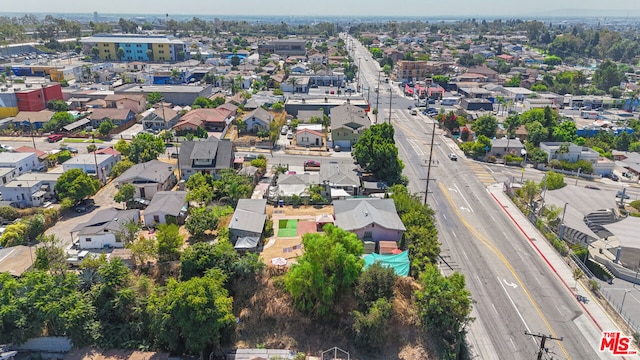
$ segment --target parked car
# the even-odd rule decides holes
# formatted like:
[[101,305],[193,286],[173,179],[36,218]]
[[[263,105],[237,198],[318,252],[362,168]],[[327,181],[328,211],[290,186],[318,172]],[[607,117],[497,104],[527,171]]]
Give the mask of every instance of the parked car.
[[457,155],[455,153],[451,153],[447,156],[451,159],[449,160],[456,161],[457,161]]
[[48,142],[53,143],[62,140],[63,136],[60,134],[52,134],[47,137]]
[[630,199],[630,196],[625,193],[622,191],[618,191],[616,194],[616,198]]
[[286,136],[288,140],[289,139],[293,139],[294,137],[294,135],[292,131],[289,131]]
[[592,185],[585,185],[585,188],[590,189],[596,190],[600,190],[600,188],[596,186]]
[[281,135],[286,135],[288,131],[289,130],[287,125],[283,125],[281,129]]
[[15,150],[12,146],[6,145],[1,145],[0,147],[1,147],[3,151],[10,152],[14,152]]
[[610,174],[605,174],[604,177],[607,178],[608,178],[614,181],[619,181],[619,177],[616,174],[612,173],[608,173]]
[[60,150],[66,150],[72,153],[73,154],[78,154],[78,149],[65,145],[61,145],[60,148]]
[[248,154],[244,156],[244,161],[248,162],[252,160],[257,159],[257,155],[253,154]]
[[86,199],[81,201],[77,206],[76,204],[75,211],[78,213],[82,213],[87,212],[92,210],[95,205],[94,200],[92,199]]

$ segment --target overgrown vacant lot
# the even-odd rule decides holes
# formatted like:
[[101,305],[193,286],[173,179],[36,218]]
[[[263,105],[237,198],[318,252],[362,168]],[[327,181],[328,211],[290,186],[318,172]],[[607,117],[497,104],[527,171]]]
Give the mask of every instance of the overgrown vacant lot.
[[[392,316],[390,320],[385,344],[380,347],[384,350],[368,353],[356,349],[351,341],[353,337],[351,328],[353,316],[347,311],[337,311],[332,319],[316,320],[294,308],[292,299],[282,286],[282,278],[277,269],[269,268],[264,274],[254,279],[236,281],[233,285],[231,294],[234,298],[234,313],[240,320],[235,333],[235,345],[240,348],[253,348],[257,347],[294,349],[312,355],[336,346],[350,352],[352,359],[436,359],[427,335],[421,329],[418,324],[418,317],[415,311],[413,293],[417,288],[416,282],[409,278],[399,278],[395,285]],[[352,309],[356,307],[356,300],[351,296],[343,296],[338,300],[337,309]]]

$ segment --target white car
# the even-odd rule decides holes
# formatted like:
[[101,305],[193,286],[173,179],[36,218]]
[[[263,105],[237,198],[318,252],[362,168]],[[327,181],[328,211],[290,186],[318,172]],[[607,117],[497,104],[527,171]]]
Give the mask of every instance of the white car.
[[14,152],[15,150],[12,146],[6,145],[1,145],[0,147],[4,150],[2,151],[10,152]]

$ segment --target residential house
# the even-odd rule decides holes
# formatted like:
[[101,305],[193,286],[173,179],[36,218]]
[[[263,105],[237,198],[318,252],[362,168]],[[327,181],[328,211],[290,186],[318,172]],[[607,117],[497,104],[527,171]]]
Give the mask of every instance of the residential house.
[[33,170],[39,170],[40,162],[36,154],[32,152],[16,152],[12,153],[8,152],[2,152],[0,155],[0,168],[11,168],[16,170],[16,174],[19,175],[29,172]]
[[[0,185],[0,191],[3,200],[21,208],[25,207],[40,206],[46,201],[55,197],[55,185],[61,174],[57,173],[26,173],[12,179],[6,183]],[[3,173],[2,180],[9,179],[9,175]]]
[[247,130],[253,132],[257,132],[260,130],[269,130],[271,122],[274,120],[274,116],[272,114],[260,107],[259,107],[247,114],[243,120],[246,125]]
[[106,147],[103,147],[99,148],[94,152],[99,155],[101,154],[106,155],[112,155],[115,159],[116,163],[121,161],[122,160],[122,156],[120,152],[116,150],[115,149],[114,147],[110,146]]
[[[18,176],[17,170],[14,168],[4,168],[0,167],[0,186],[6,184],[10,182]],[[1,195],[1,190],[0,193]]]
[[349,104],[345,104],[330,109],[332,146],[339,146],[344,149],[349,149],[356,143],[363,131],[370,127],[371,122],[363,109],[359,107]]
[[307,129],[302,129],[297,131],[296,132],[295,137],[297,146],[318,147],[324,146],[323,133],[318,131]]
[[182,179],[186,180],[192,175],[198,172],[209,174],[215,176],[220,170],[233,168],[234,157],[233,144],[228,140],[221,140],[214,137],[210,137],[206,140],[202,141],[188,141],[181,144],[179,155],[179,160],[180,172]]
[[212,132],[225,132],[229,124],[233,121],[234,117],[231,111],[225,108],[216,108],[212,109],[208,108],[201,108],[192,110],[182,116],[181,120],[173,128],[178,131],[186,131],[189,129],[195,129],[199,127]]
[[236,249],[247,251],[254,250],[259,246],[266,220],[266,199],[240,199],[237,205],[228,227],[230,234],[230,239]]
[[108,108],[126,109],[131,110],[135,114],[141,113],[145,111],[147,107],[146,97],[141,94],[110,94],[112,95],[107,95],[104,99]]
[[487,155],[501,157],[508,154],[519,156],[521,156],[521,151],[525,149],[524,145],[520,141],[518,138],[508,139],[505,137],[498,139],[491,139],[491,148]]
[[358,198],[358,199],[337,200],[333,202],[334,210],[335,225],[338,227],[356,234],[360,240],[377,242],[382,241],[393,241],[397,242],[401,240],[403,234],[406,229],[397,213],[393,199]]
[[345,191],[350,196],[358,195],[358,191],[360,186],[360,178],[355,169],[349,169],[345,164],[337,163],[330,163],[326,164],[322,164],[320,168],[320,183],[325,189],[326,193],[330,194],[338,189]]
[[573,163],[579,160],[585,160],[591,163],[595,174],[602,175],[612,173],[615,167],[615,163],[607,159],[600,157],[599,153],[592,149],[571,143],[561,142],[541,142],[539,148],[548,154],[548,161],[555,160],[565,161]]
[[154,194],[152,200],[143,212],[144,225],[149,226],[154,226],[165,223],[183,225],[188,211],[187,191],[159,191]]
[[496,71],[486,66],[477,66],[469,68],[468,67],[468,72],[482,75],[486,77],[487,81],[494,82],[495,82],[499,80],[499,73]]
[[[16,147],[15,152],[20,153],[35,153],[37,157],[40,162],[40,164],[43,164],[47,159],[49,155],[45,152],[31,147],[25,146],[21,146],[17,148]],[[46,167],[38,166],[37,171],[47,170],[46,169]]]
[[155,131],[170,130],[177,124],[180,119],[180,115],[178,112],[167,106],[163,106],[154,110],[143,117],[141,121],[144,129]]
[[74,233],[78,236],[79,248],[83,250],[92,249],[117,248],[124,248],[124,243],[122,237],[123,232],[127,223],[131,222],[140,223],[140,210],[120,210],[113,208],[108,208],[97,212],[89,221],[78,225],[71,230],[72,237]]
[[[62,164],[64,172],[76,168],[83,170],[85,173],[96,176],[103,184],[107,182],[109,176],[114,166],[117,162],[114,156],[107,154],[78,154]],[[98,171],[96,172],[96,164]]]
[[109,120],[117,127],[124,127],[133,125],[136,120],[136,114],[132,111],[128,109],[102,108],[93,108],[91,114],[87,117],[91,120],[91,124],[94,128],[98,128],[102,122]]
[[13,118],[12,122],[16,128],[23,128],[35,130],[42,128],[47,122],[49,122],[55,113],[55,112],[47,110],[40,111],[21,111]]
[[170,191],[177,182],[174,172],[175,166],[155,159],[144,163],[136,164],[127,170],[115,180],[117,188],[125,184],[132,184],[136,187],[135,197],[143,199],[151,200],[157,192]]
[[283,200],[287,201],[291,199],[294,195],[302,198],[310,196],[310,188],[311,186],[320,184],[320,175],[316,172],[311,173],[295,174],[290,173],[282,174],[277,178],[277,185],[270,188],[268,196],[271,201]]

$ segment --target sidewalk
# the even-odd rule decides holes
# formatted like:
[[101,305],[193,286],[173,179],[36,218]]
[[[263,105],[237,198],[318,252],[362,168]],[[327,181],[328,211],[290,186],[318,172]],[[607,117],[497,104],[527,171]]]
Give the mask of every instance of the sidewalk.
[[[621,331],[615,323],[606,313],[589,289],[588,289],[579,281],[577,290],[572,287],[575,282],[573,275],[573,271],[560,255],[535,227],[520,211],[507,195],[503,191],[503,184],[489,185],[488,189],[495,200],[510,218],[527,239],[529,243],[544,260],[554,273],[562,282],[567,291],[575,298],[580,294],[589,300],[585,303],[576,301],[580,306],[587,317],[591,321],[580,321],[585,319],[577,318],[573,321],[580,329],[583,334],[597,351],[601,336],[601,332],[606,331]],[[592,321],[598,329],[595,329],[591,326]]]

